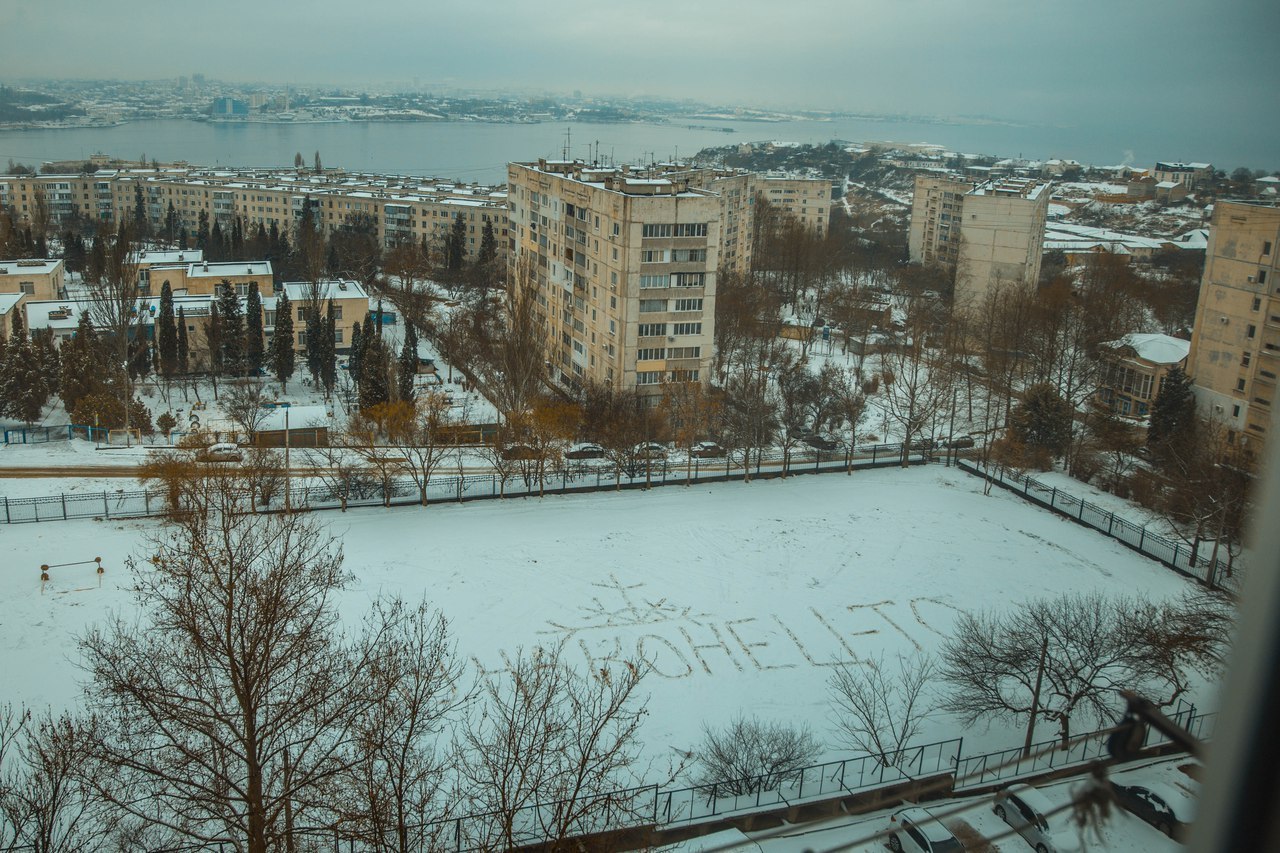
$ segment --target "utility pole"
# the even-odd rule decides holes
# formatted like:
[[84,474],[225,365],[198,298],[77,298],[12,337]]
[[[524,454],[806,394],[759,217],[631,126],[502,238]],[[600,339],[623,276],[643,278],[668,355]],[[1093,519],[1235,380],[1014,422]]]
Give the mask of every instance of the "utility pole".
[[1047,655],[1048,637],[1047,634],[1043,640],[1038,665],[1035,686],[1033,692],[1030,718],[1022,756],[1024,760],[1029,758],[1035,730],[1036,719],[1040,709],[1040,696]]
[[285,478],[285,512],[291,512],[291,480],[290,457],[289,408],[286,404],[285,411],[285,467],[286,471]]

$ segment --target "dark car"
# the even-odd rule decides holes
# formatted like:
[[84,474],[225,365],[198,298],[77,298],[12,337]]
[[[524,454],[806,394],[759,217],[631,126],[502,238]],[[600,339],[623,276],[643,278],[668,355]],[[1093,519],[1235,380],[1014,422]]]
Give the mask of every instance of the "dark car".
[[708,441],[702,441],[694,445],[689,453],[695,458],[723,458],[726,454],[725,449],[716,442]]
[[512,445],[502,449],[500,453],[503,460],[526,460],[535,459],[538,455],[536,449],[523,445]]
[[830,452],[838,450],[841,445],[839,441],[828,437],[817,434],[812,434],[801,437],[801,441],[810,447],[823,452]]
[[575,460],[586,460],[603,458],[605,454],[603,448],[596,444],[590,443],[581,443],[574,446],[564,454],[566,459]]
[[1178,840],[1185,839],[1193,818],[1192,810],[1193,806],[1189,798],[1179,792],[1162,785],[1129,785],[1115,783],[1113,787],[1118,803],[1125,809],[1169,837]]
[[943,448],[954,449],[967,449],[975,447],[975,439],[970,435],[959,435],[949,439],[942,444]]

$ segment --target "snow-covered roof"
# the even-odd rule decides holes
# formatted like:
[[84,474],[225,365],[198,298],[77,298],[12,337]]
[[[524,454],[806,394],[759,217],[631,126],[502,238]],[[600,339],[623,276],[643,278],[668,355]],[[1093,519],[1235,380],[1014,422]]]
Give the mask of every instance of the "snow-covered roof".
[[50,274],[63,265],[62,259],[17,259],[19,260],[0,261],[0,275],[39,275]]
[[1155,184],[1157,189],[1171,189],[1175,187],[1181,185],[1177,182],[1167,181],[1162,181]]
[[1190,345],[1189,341],[1162,334],[1153,334],[1131,333],[1116,341],[1109,342],[1103,345],[1115,348],[1131,347],[1139,358],[1157,365],[1173,365],[1184,361],[1188,356]]
[[203,262],[203,251],[199,249],[188,249],[179,251],[159,251],[153,250],[140,252],[136,261],[140,264],[155,265],[162,264],[177,264],[197,262]]
[[[358,298],[367,298],[367,294],[363,287],[358,282],[351,280],[341,281],[321,281],[317,283],[320,300]],[[309,282],[286,282],[282,286],[292,304],[309,299],[311,295],[313,284]]]
[[7,314],[25,295],[24,293],[0,293],[0,314]]
[[326,408],[322,405],[308,405],[304,406],[278,407],[270,410],[258,426],[258,431],[279,431],[285,429],[286,412],[288,417],[288,426],[290,431],[318,427],[328,426],[328,414]]
[[237,261],[235,262],[193,263],[189,265],[187,276],[192,278],[207,277],[218,277],[249,275],[272,275],[272,267],[270,261]]

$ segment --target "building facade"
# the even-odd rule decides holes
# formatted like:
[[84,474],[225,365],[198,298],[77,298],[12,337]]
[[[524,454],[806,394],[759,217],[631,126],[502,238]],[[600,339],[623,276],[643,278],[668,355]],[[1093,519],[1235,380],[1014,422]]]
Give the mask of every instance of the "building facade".
[[1153,176],[1157,182],[1168,182],[1180,184],[1189,190],[1207,186],[1212,183],[1213,175],[1213,165],[1208,163],[1187,163],[1172,161],[1162,161],[1155,164],[1153,171]]
[[63,295],[65,286],[64,263],[61,259],[27,259],[23,260],[0,261],[0,293],[24,293],[30,299],[54,299]]
[[544,161],[509,164],[510,204],[509,260],[516,285],[536,289],[539,317],[546,331],[546,352],[553,380],[570,390],[592,383],[658,396],[665,381],[707,381],[713,356],[716,279],[721,235],[720,198],[713,192],[691,187],[688,181],[669,177],[649,177],[643,172],[626,168],[592,168],[579,161]]
[[975,185],[948,177],[918,176],[915,185],[908,242],[910,258],[917,263],[940,266],[954,272],[956,305],[978,305],[992,288],[1001,284],[1035,285],[1039,278],[1051,184],[1031,178],[1008,177]]
[[223,170],[176,166],[151,169],[101,170],[92,174],[0,176],[0,204],[14,211],[20,221],[29,223],[43,218],[51,226],[60,226],[75,216],[110,222],[133,217],[140,193],[146,218],[155,233],[164,230],[171,204],[177,226],[195,235],[202,214],[227,229],[238,216],[247,227],[274,226],[291,235],[308,205],[320,227],[330,233],[358,220],[375,228],[381,245],[388,247],[408,241],[439,247],[460,215],[466,227],[465,247],[469,258],[478,255],[486,223],[492,225],[498,248],[506,243],[506,189],[425,178],[328,171],[318,175],[291,169],[265,170]]
[[1225,423],[1232,441],[1238,436],[1251,443],[1264,440],[1274,423],[1277,377],[1280,373],[1280,271],[1276,260],[1280,242],[1280,208],[1272,205],[1241,202],[1217,202],[1212,216],[1206,259],[1193,330],[1188,371],[1193,380],[1202,414]]
[[1151,406],[1162,387],[1165,378],[1174,367],[1186,368],[1190,341],[1161,334],[1138,334],[1134,333],[1118,340],[1104,343],[1099,353],[1101,364],[1101,377],[1095,399],[1115,414],[1128,419],[1141,420],[1149,417]]

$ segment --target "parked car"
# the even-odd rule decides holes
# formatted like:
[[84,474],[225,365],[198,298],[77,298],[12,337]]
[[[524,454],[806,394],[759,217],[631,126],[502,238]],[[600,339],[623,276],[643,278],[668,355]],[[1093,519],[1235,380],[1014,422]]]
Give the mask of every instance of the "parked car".
[[635,446],[634,452],[635,457],[640,460],[665,460],[667,457],[667,449],[661,444],[654,442],[645,442]]
[[1052,843],[1047,815],[1053,812],[1054,808],[1040,792],[1026,784],[1014,784],[996,793],[993,810],[997,817],[1003,820],[1039,853],[1056,853],[1056,849]]
[[1194,800],[1170,786],[1157,783],[1131,784],[1112,783],[1118,804],[1162,833],[1176,840],[1184,840],[1194,819]]
[[593,443],[579,443],[570,448],[564,455],[566,459],[573,460],[580,460],[599,459],[604,457],[605,453],[602,447]]
[[954,449],[969,449],[975,446],[975,439],[970,435],[954,436],[942,444],[943,448]]
[[207,447],[199,449],[196,454],[196,459],[200,461],[213,462],[237,462],[242,460],[243,455],[238,445],[234,443],[223,442],[213,444]]
[[839,449],[842,445],[838,440],[818,434],[809,434],[801,438],[802,443],[822,452],[831,452]]
[[690,451],[692,456],[696,458],[723,458],[726,454],[725,449],[717,443],[712,441],[702,441],[696,443]]
[[500,453],[502,460],[528,460],[537,458],[537,452],[534,448],[524,445],[512,445],[502,449]]
[[912,853],[963,853],[964,847],[944,825],[925,809],[920,807],[912,807],[900,811],[891,816],[891,827],[888,842],[890,849],[898,853],[905,851]]

